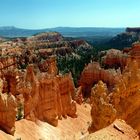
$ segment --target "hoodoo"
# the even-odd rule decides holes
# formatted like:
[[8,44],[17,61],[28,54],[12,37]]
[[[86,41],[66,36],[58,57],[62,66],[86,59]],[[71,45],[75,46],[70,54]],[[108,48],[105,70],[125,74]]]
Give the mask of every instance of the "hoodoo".
[[[88,43],[82,40],[65,40],[61,34],[54,32],[56,33],[43,33],[24,39],[18,39],[10,41],[1,42],[0,73],[0,127],[5,135],[3,135],[0,130],[0,136],[6,137],[11,140],[21,135],[21,139],[28,139],[29,127],[34,128],[29,135],[35,139],[49,139],[51,136],[58,137],[65,139],[69,136],[69,139],[98,139],[103,137],[116,139],[137,140],[139,139],[138,134],[140,134],[140,90],[140,65],[139,61],[140,53],[140,46],[139,42],[133,44],[131,48],[128,48],[121,51],[120,50],[112,49],[100,52],[98,56],[100,57],[99,61],[93,61],[93,49]],[[12,135],[8,136],[4,132]],[[25,128],[25,134],[22,132]],[[32,136],[35,132],[36,136]],[[72,136],[68,134],[72,132]]]

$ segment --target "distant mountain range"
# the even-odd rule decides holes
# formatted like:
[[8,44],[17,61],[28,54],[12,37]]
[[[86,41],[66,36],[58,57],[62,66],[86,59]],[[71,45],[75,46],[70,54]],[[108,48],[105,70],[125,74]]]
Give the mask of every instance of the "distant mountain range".
[[125,31],[125,28],[105,28],[89,27],[58,27],[54,28],[38,29],[25,29],[19,28],[12,26],[3,26],[5,27],[0,27],[0,36],[5,37],[11,37],[9,38],[16,37],[26,37],[43,32],[55,32],[53,31],[61,33],[64,37],[93,37],[98,36],[100,37],[105,36],[112,37],[116,35]]

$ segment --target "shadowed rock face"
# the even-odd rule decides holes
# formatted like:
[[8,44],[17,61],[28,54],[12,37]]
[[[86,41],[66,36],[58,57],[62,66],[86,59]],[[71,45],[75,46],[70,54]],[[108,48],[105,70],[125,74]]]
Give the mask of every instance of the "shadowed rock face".
[[91,62],[93,63],[90,63],[86,66],[81,75],[80,79],[79,84],[82,88],[83,94],[85,97],[89,97],[90,95],[91,90],[92,86],[98,82],[100,80],[105,81],[103,82],[107,83],[110,88],[119,80],[118,78],[119,72],[115,71],[116,70],[110,69],[106,70],[100,67],[100,64],[96,62]]
[[8,56],[4,57],[1,57],[0,60],[0,71],[9,69],[10,67],[12,69],[16,68],[17,62],[16,61],[16,57],[12,56]]
[[102,60],[102,64],[107,68],[116,68],[116,69],[120,67],[122,71],[124,69],[127,64],[127,62],[128,64],[130,60],[133,59],[137,60],[137,62],[140,68],[140,43],[138,42],[134,42],[136,43],[133,43],[131,48],[126,48],[122,51],[114,49],[112,49],[105,51],[103,51],[99,54],[106,54],[100,59]]
[[116,68],[121,67],[122,70],[126,65],[127,64],[128,54],[127,53],[123,53],[122,51],[114,49],[111,49],[104,52],[107,54],[103,57],[102,58],[102,63],[105,67],[110,68]]
[[0,128],[10,134],[13,135],[15,131],[15,127],[16,111],[17,113],[16,108],[16,100],[14,96],[9,93],[10,94],[4,93],[4,94],[2,93],[3,85],[2,80],[0,80]]
[[92,108],[91,112],[92,118],[92,124],[90,128],[91,131],[93,132],[97,130],[105,127],[111,123],[116,119],[114,118],[120,118],[124,120],[140,133],[140,120],[139,116],[140,110],[140,90],[139,92],[140,86],[140,73],[138,65],[136,60],[132,60],[127,66],[119,77],[119,78],[118,82],[114,85],[113,91],[109,91],[106,86],[107,85],[102,82],[100,82],[92,88],[91,96]]
[[126,28],[126,32],[135,32],[140,33],[140,28]]
[[42,63],[39,64],[39,68],[41,72],[46,72],[51,75],[54,76],[56,76],[58,73],[58,69],[56,63],[56,58],[52,56],[53,57],[51,57]]

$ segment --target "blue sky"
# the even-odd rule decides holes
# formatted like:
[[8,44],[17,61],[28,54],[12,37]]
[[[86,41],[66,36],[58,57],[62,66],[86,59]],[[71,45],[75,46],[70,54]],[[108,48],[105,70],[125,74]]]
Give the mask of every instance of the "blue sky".
[[55,27],[61,26],[70,27],[129,27],[127,26],[136,27],[140,26],[140,0],[0,0],[0,26],[14,26],[24,28],[33,29],[37,29]]

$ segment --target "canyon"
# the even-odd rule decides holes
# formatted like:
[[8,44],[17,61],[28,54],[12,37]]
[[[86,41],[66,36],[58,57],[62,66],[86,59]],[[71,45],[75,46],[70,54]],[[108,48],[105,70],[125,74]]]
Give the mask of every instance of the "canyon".
[[[90,55],[89,59],[90,62],[84,60],[82,55],[92,52],[92,47],[86,41],[80,40],[65,40],[61,34],[54,32],[52,33],[42,33],[26,38],[19,38],[8,41],[3,41],[0,45],[0,127],[0,137],[2,140],[25,139],[73,139],[77,140],[80,139],[86,140],[104,138],[106,140],[113,137],[117,139],[138,140],[140,135],[140,87],[140,42],[132,43],[132,47],[122,50],[122,51],[114,49],[99,52],[100,59],[95,62]],[[71,69],[65,72],[59,69],[69,57],[71,64],[77,65],[75,62],[83,61],[85,66],[78,80],[77,86],[75,86],[73,77],[76,73],[76,69]],[[60,59],[64,60],[61,63]]]
[[[87,91],[91,94],[87,96],[91,96],[91,102],[92,110],[91,108],[92,124],[90,128],[89,126],[89,131],[94,132],[102,128],[104,128],[110,124],[117,118],[124,120],[135,129],[137,130],[140,135],[140,124],[139,111],[140,107],[139,100],[140,102],[139,85],[140,80],[139,61],[139,51],[140,43],[137,42],[132,45],[132,47],[127,54],[119,51],[119,54],[117,50],[117,52],[118,56],[116,58],[116,53],[112,53],[112,50],[107,52],[103,58],[103,65],[107,65],[108,69],[101,68],[101,67],[98,62],[93,62],[87,65],[82,73],[81,78],[79,83],[82,87],[82,88],[84,95],[87,95]],[[108,66],[112,67],[112,63],[117,66],[117,67],[113,69]],[[122,70],[120,66],[124,66],[122,68]],[[124,59],[124,55],[125,57],[125,62]],[[120,64],[122,65],[117,65]]]

